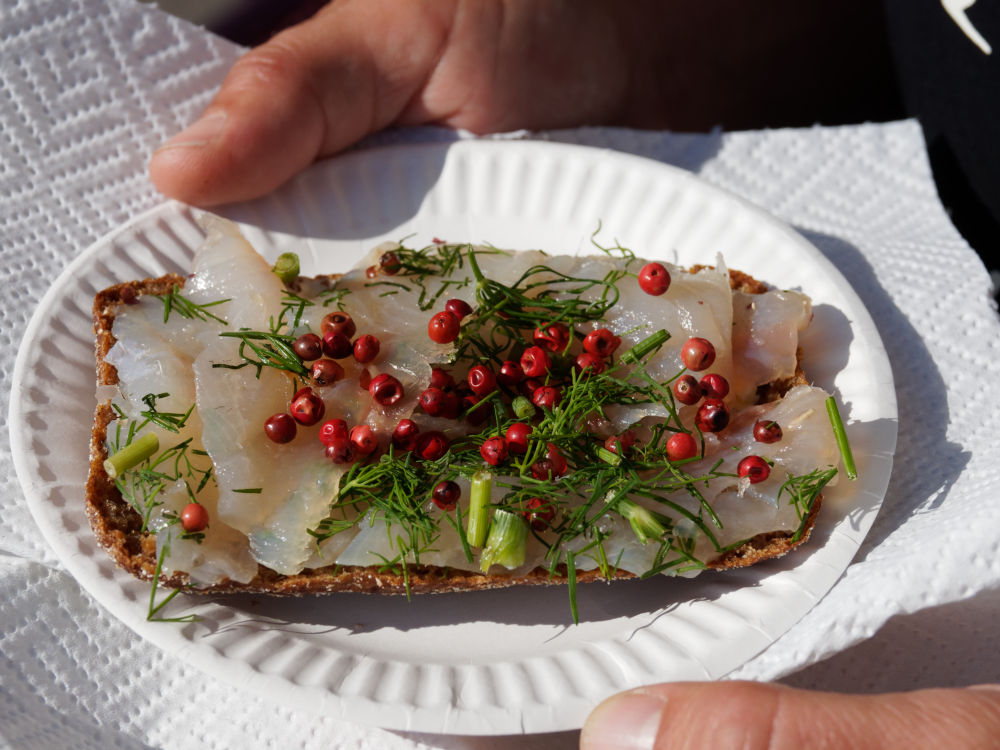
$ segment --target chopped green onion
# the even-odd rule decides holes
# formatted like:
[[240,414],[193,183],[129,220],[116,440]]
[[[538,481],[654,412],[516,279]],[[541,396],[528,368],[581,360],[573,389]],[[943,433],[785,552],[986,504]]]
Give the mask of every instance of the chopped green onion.
[[489,524],[489,510],[492,487],[492,475],[489,471],[480,470],[475,473],[471,481],[469,514],[466,528],[468,543],[471,547],[482,547],[486,539],[486,534]]
[[621,516],[628,520],[637,538],[641,544],[646,544],[649,539],[661,539],[668,531],[657,517],[657,514],[630,500],[623,498],[617,503],[617,509]]
[[299,275],[300,271],[300,263],[298,255],[292,252],[281,253],[272,270],[284,284],[288,284],[295,280]]
[[521,420],[527,420],[533,418],[536,412],[536,408],[529,399],[523,396],[516,396],[511,402],[512,409],[516,417]]
[[636,364],[663,345],[670,338],[670,334],[666,330],[662,329],[642,340],[622,354],[620,358],[621,363]]
[[480,568],[485,574],[493,564],[498,564],[510,569],[516,568],[524,563],[528,533],[527,523],[518,515],[498,508],[495,512],[489,535],[480,557]]
[[848,440],[846,432],[835,398],[831,396],[826,399],[827,412],[833,429],[837,445],[843,461],[846,475],[851,480],[855,480],[858,476],[852,452]]
[[597,451],[598,458],[604,462],[612,466],[619,466],[621,462],[621,456],[614,452],[604,447],[600,447]]
[[155,433],[150,432],[143,435],[108,458],[104,463],[104,468],[109,478],[114,479],[130,469],[138,465],[149,458],[159,450],[159,440]]

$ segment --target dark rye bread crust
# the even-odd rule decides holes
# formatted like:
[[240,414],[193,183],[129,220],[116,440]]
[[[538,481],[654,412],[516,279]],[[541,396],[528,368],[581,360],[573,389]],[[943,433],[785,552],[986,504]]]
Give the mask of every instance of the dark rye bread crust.
[[[227,579],[207,587],[187,589],[192,592],[213,594],[238,593],[296,596],[338,592],[384,593],[439,593],[504,588],[509,586],[563,584],[568,582],[564,565],[554,575],[539,567],[522,576],[479,573],[442,567],[409,565],[405,576],[373,566],[328,566],[304,571],[295,575],[281,575],[260,564],[256,577],[246,584]],[[86,513],[98,542],[122,568],[141,580],[152,580],[156,569],[156,538],[142,531],[142,517],[122,496],[102,466],[107,457],[107,431],[115,416],[108,401],[97,406],[90,447],[90,466],[86,490]],[[168,293],[174,285],[183,286],[185,277],[170,273],[160,278],[117,284],[97,294],[93,308],[96,340],[97,385],[115,385],[118,381],[117,370],[104,359],[115,342],[112,330],[116,312],[122,305],[134,302],[138,295],[159,295]],[[720,570],[743,567],[783,555],[808,540],[822,502],[818,496],[804,523],[804,532],[795,540],[793,532],[777,531],[762,533],[708,563],[707,568]],[[776,399],[794,385],[808,383],[800,367],[787,381],[768,384],[757,391],[760,402]],[[731,288],[755,295],[767,291],[767,286],[745,273],[730,270]],[[160,577],[160,585],[180,588],[190,583],[185,573]],[[576,578],[580,584],[604,579],[599,570],[577,571]],[[633,573],[614,571],[611,579],[635,578]],[[702,266],[692,267],[692,274]]]

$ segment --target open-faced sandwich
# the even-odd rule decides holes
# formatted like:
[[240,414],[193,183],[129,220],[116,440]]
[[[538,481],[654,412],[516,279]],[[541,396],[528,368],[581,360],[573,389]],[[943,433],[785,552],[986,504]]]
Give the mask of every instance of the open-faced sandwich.
[[206,217],[207,238],[193,260],[192,274],[118,284],[98,294],[95,304],[99,401],[92,439],[87,511],[98,539],[122,567],[139,577],[194,591],[299,594],[341,591],[436,592],[665,574],[690,575],[704,569],[743,566],[783,554],[807,538],[819,508],[821,488],[836,479],[841,429],[827,392],[809,385],[799,365],[799,332],[811,321],[811,301],[799,292],[774,290],[710,257],[713,265],[691,269],[642,260],[618,245],[578,258],[438,242],[417,251],[396,243],[379,246],[357,268],[339,277],[301,278],[294,256],[267,264],[228,221]]

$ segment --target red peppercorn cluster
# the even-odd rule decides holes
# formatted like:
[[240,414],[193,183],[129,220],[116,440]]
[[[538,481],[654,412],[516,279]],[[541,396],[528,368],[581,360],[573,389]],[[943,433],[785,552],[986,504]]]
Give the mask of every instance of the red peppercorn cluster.
[[[729,424],[730,412],[724,401],[730,390],[730,384],[725,377],[716,373],[706,374],[699,380],[689,373],[685,373],[676,379],[671,388],[675,400],[684,405],[695,405],[704,399],[696,415],[696,426],[703,432],[719,432]],[[704,338],[692,337],[686,341],[681,350],[681,359],[686,369],[696,372],[706,370],[715,362],[716,352],[713,344]]]
[[[743,480],[747,480],[751,484],[757,484],[768,479],[770,475],[772,463],[765,458],[757,455],[748,455],[737,464],[737,475]],[[770,444],[780,441],[783,436],[781,428],[776,421],[763,419],[755,422],[752,432],[755,441],[766,444]]]
[[[489,419],[496,405],[503,409],[512,402],[521,421],[510,424],[505,434],[489,436],[479,445],[480,456],[488,466],[498,466],[511,459],[522,457],[534,450],[538,453],[531,465],[531,475],[539,480],[557,479],[567,473],[569,465],[560,448],[555,443],[545,443],[544,449],[530,444],[531,419],[545,411],[556,409],[562,401],[564,384],[571,378],[573,369],[582,374],[597,374],[604,371],[621,342],[619,337],[606,328],[598,328],[579,340],[565,324],[556,321],[533,330],[523,349],[515,345],[510,350],[516,356],[502,361],[498,367],[492,364],[474,364],[460,380],[443,368],[435,368],[427,386],[418,398],[419,409],[430,418],[463,419],[475,427]],[[447,302],[444,309],[433,314],[428,323],[428,336],[438,344],[454,343],[461,333],[462,321],[475,311],[464,301],[452,299]],[[399,450],[413,450],[421,454],[420,427],[412,420],[402,420],[393,432],[392,443]],[[533,511],[532,523],[538,528],[538,511]],[[447,506],[434,498],[439,507]],[[544,515],[548,524],[553,517]]]
[[367,424],[361,424],[350,427],[346,421],[342,419],[336,418],[327,420],[320,426],[318,437],[327,457],[335,463],[342,464],[351,463],[357,460],[371,455],[379,449],[379,440],[372,427]]
[[[730,392],[730,384],[724,376],[716,373],[708,373],[699,380],[690,374],[684,374],[673,382],[672,391],[677,402],[686,405],[692,405],[702,402],[696,414],[695,422],[700,431],[714,433],[719,432],[729,425],[730,413],[724,400]],[[693,371],[707,370],[715,362],[716,354],[714,346],[708,340],[698,337],[692,337],[686,341],[681,350],[681,359],[686,368]],[[666,446],[668,458],[672,461],[682,460],[694,457],[698,452],[696,442],[690,434],[678,433],[669,439]],[[770,463],[758,456],[752,455],[742,459],[736,471],[741,478],[748,477],[751,484],[766,480],[770,473]],[[755,441],[768,444],[782,440],[782,428],[773,420],[758,420],[752,429]]]
[[317,424],[323,417],[325,413],[325,402],[311,387],[307,386],[296,391],[289,404],[288,412],[280,412],[269,417],[264,423],[264,432],[273,442],[281,444],[290,442],[296,437],[298,425],[309,426]]
[[[683,373],[672,383],[671,390],[676,402],[689,406],[701,403],[695,417],[697,428],[704,433],[718,433],[729,425],[730,411],[724,400],[730,391],[730,384],[724,376],[716,373],[708,373],[699,379],[689,373]],[[688,370],[696,372],[706,370],[716,361],[716,351],[713,344],[704,338],[691,337],[682,346],[680,354],[683,365]],[[669,461],[681,461],[693,458],[699,454],[698,443],[692,435],[687,433],[677,433],[670,437],[665,446],[665,452]],[[642,269],[639,275],[640,286],[650,294],[663,294],[669,286],[669,273],[661,264],[651,263]],[[613,453],[627,455],[636,442],[635,435],[629,431],[621,435],[614,435],[607,438],[604,447]],[[591,348],[594,352],[605,351],[609,344],[595,332]]]
[[[265,421],[264,432],[275,443],[288,443],[296,437],[297,426],[314,426],[323,418],[325,411],[324,401],[314,389],[333,385],[346,377],[346,369],[337,360],[353,359],[357,365],[366,365],[376,361],[381,351],[381,341],[373,334],[364,334],[355,338],[358,326],[348,312],[334,311],[322,317],[320,325],[321,335],[313,332],[303,333],[292,342],[292,349],[302,363],[308,365],[310,385],[299,389],[292,398],[287,413],[277,413]],[[360,385],[369,391],[374,401],[382,407],[391,407],[404,397],[404,390],[399,381],[391,375],[382,374],[371,377],[366,368],[358,376]],[[392,274],[399,270],[399,260],[394,253],[385,253],[380,261],[382,273]],[[342,450],[337,456],[346,455]]]
[[[377,461],[383,453],[406,454],[405,461],[435,463],[429,470],[439,482],[420,501],[447,513],[456,509],[463,491],[456,481],[455,457],[448,457],[454,439],[459,449],[475,453],[491,468],[514,463],[538,482],[556,482],[572,469],[561,446],[536,433],[538,419],[560,408],[567,384],[603,373],[612,365],[622,339],[606,327],[578,333],[558,320],[527,328],[521,340],[510,343],[501,356],[453,371],[436,366],[416,400],[405,400],[404,383],[378,364],[384,348],[376,334],[361,333],[349,313],[333,311],[323,317],[318,332],[305,332],[292,342],[292,349],[308,370],[308,376],[289,402],[287,411],[271,416],[264,425],[266,436],[277,444],[292,441],[300,428],[318,426],[318,441],[326,457],[335,464]],[[686,371],[672,383],[672,392],[678,404],[696,406],[695,424],[702,433],[718,433],[728,426],[731,414],[725,402],[731,385],[721,374],[708,372],[717,359],[714,345],[704,338],[692,337],[681,346],[680,357]],[[465,299],[448,299],[427,321],[428,338],[441,345],[455,344],[465,358],[482,343],[468,326],[476,311]],[[319,390],[349,378],[368,391],[375,410],[371,420],[352,425],[342,418],[325,419],[326,404]],[[596,421],[590,428],[602,437],[590,447],[610,465],[646,459],[638,433],[630,429],[608,437]],[[535,532],[557,528],[557,505],[541,497],[518,498],[516,508]],[[663,455],[672,462],[696,460],[705,444],[690,432],[675,432],[663,443]],[[670,290],[670,271],[661,263],[648,263],[637,276],[642,291],[658,297]],[[767,480],[772,465],[761,456],[749,455],[740,461],[736,472],[746,486]],[[389,251],[365,272],[371,278],[396,275],[404,269],[398,253]],[[209,516],[200,505],[185,508],[181,520],[186,531],[206,529]],[[758,442],[773,443],[783,437],[778,424],[761,420],[754,427],[753,435]],[[496,413],[498,424],[469,440],[463,427],[454,429],[447,423],[460,421],[474,427],[489,421]],[[506,317],[513,327],[524,321],[512,313]],[[414,418],[402,418],[405,408],[414,407]],[[509,421],[512,410],[517,421]]]
[[315,340],[319,339],[321,354],[331,360],[343,360],[353,356],[354,360],[360,364],[367,364],[374,361],[380,353],[381,341],[375,336],[367,333],[354,338],[358,328],[350,315],[341,311],[335,311],[326,315],[321,322],[322,338],[312,333],[307,333],[297,339],[293,347],[305,361],[318,358],[320,354],[310,357],[303,356],[298,347],[299,343],[305,340],[309,344],[303,343],[303,348],[308,347],[310,355],[315,351]]
[[[475,427],[487,421],[498,407],[506,412],[512,403],[520,420],[509,425],[504,434],[490,435],[479,444],[479,455],[489,467],[531,455],[530,473],[537,481],[555,481],[570,471],[568,462],[557,443],[533,441],[531,420],[560,407],[565,385],[571,378],[601,374],[610,364],[622,340],[608,328],[597,328],[581,337],[559,321],[536,327],[521,345],[510,346],[511,359],[472,365],[460,378],[440,366],[432,369],[430,380],[416,401],[420,411],[430,419],[462,420]],[[265,422],[265,434],[276,443],[291,442],[299,428],[320,424],[318,439],[328,459],[343,464],[376,458],[384,449],[410,453],[418,461],[439,461],[452,448],[447,426],[432,421],[422,425],[412,418],[399,419],[390,435],[378,435],[371,424],[348,425],[344,419],[324,419],[326,405],[316,389],[332,385],[348,376],[342,361],[352,359],[351,370],[382,413],[401,403],[405,396],[403,384],[393,375],[367,366],[378,361],[382,347],[378,336],[359,333],[350,314],[334,310],[322,319],[320,333],[306,332],[293,341],[292,349],[309,368],[309,383],[294,393],[286,413],[275,414]],[[699,379],[691,373],[709,370],[717,356],[712,343],[694,336],[681,348],[681,360],[688,371],[671,386],[677,402],[686,405],[700,404],[694,421],[702,432],[719,432],[729,424],[729,411],[724,400],[731,389],[725,377],[709,372]],[[428,336],[437,343],[449,344],[459,339],[464,319],[476,312],[465,300],[451,299],[428,321]],[[663,450],[670,461],[695,459],[700,451],[699,443],[689,432],[672,434]],[[650,294],[664,294],[671,278],[664,265],[650,263],[638,274],[641,287]],[[628,460],[639,440],[632,430],[602,439],[606,450]],[[442,510],[453,510],[461,493],[457,484],[451,481],[439,483],[430,499]],[[552,525],[554,508],[529,507],[523,512],[536,531]],[[388,252],[369,270],[372,275],[394,275],[402,266],[396,253]],[[763,481],[770,469],[765,460],[763,469],[748,457],[738,470],[752,482]],[[754,427],[756,440],[769,443],[781,438],[781,428],[772,422]]]

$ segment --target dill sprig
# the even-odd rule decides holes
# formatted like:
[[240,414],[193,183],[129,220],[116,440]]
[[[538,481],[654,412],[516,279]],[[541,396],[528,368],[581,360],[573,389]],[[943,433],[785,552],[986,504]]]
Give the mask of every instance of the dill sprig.
[[601,279],[571,276],[543,264],[537,264],[524,271],[511,286],[486,277],[475,257],[483,250],[467,249],[469,265],[476,283],[477,311],[463,326],[454,355],[455,360],[500,361],[502,355],[522,341],[525,332],[557,322],[571,328],[577,324],[599,320],[618,302],[619,294],[616,283],[628,273],[623,269],[612,269]]
[[344,311],[344,299],[352,292],[349,288],[341,285],[339,281],[330,288],[320,293],[318,298],[323,307],[327,307],[333,305],[339,310]]
[[[394,281],[377,281],[368,286],[394,284],[410,292],[414,288],[418,289],[417,305],[420,310],[426,311],[435,307],[442,298],[468,286],[472,283],[472,278],[465,276],[461,278],[450,278],[455,274],[465,268],[466,258],[471,255],[472,247],[466,244],[434,244],[418,250],[414,250],[401,246],[393,252],[398,260],[398,270],[393,275]],[[503,255],[510,254],[502,250],[485,249],[479,252]]]
[[[142,531],[146,531],[153,510],[162,504],[158,496],[169,485],[182,480],[187,495],[193,501],[213,477],[214,468],[205,451],[192,448],[193,438],[188,438],[166,448],[115,477],[114,482],[119,491],[143,518]],[[145,394],[142,400],[150,409],[141,413],[142,419],[128,419],[122,410],[115,405],[116,418],[114,437],[108,441],[108,454],[115,454],[133,444],[151,423],[178,432],[193,411],[193,405],[183,414],[156,412],[155,401],[170,394]]]
[[152,580],[147,616],[147,621],[154,622],[173,622],[178,623],[199,621],[199,616],[192,614],[175,617],[160,617],[158,613],[179,594],[182,589],[178,588],[173,589],[157,603],[156,597],[163,564],[170,553],[171,538],[169,534],[167,539],[161,546],[157,556],[157,561]]
[[[163,505],[162,494],[169,487],[181,481],[190,502],[196,501],[198,495],[214,478],[214,468],[205,451],[192,447],[193,438],[188,438],[157,453],[113,477],[114,484],[122,496],[139,514],[142,520],[140,532],[147,532],[150,528],[154,511]],[[151,433],[145,430],[152,424],[172,432],[180,432],[193,412],[194,405],[182,413],[160,412],[156,407],[157,400],[167,398],[169,393],[144,394],[141,400],[147,407],[137,419],[129,419],[119,406],[112,405],[117,417],[113,437],[109,435],[108,450],[110,455],[118,454]],[[191,622],[198,618],[193,615],[170,618],[159,617],[159,613],[182,589],[174,589],[158,602],[156,597],[164,563],[169,556],[173,537],[172,527],[180,523],[178,515],[170,510],[161,514],[156,531],[168,530],[166,537],[159,546],[156,566],[152,581],[147,619],[151,621],[178,622]],[[201,543],[205,535],[199,532],[182,532],[178,538]]]
[[282,290],[281,310],[277,318],[271,317],[269,321],[271,332],[279,335],[284,327],[290,332],[299,327],[305,308],[315,306],[314,302],[287,289]]
[[787,495],[789,503],[794,506],[799,519],[800,524],[791,540],[797,542],[805,531],[805,525],[816,498],[837,473],[837,469],[833,467],[823,469],[817,469],[805,475],[789,475],[779,490],[777,498],[780,503],[781,497]]
[[596,238],[602,228],[602,222],[599,221],[597,227],[590,237],[590,241],[593,246],[610,257],[614,258],[617,257],[622,263],[626,271],[637,259],[633,251],[629,248],[622,246],[618,240],[614,240],[614,244],[605,246],[598,242]]
[[265,331],[253,331],[248,328],[233,332],[222,332],[219,336],[238,339],[240,343],[237,354],[243,360],[240,364],[213,363],[213,368],[220,368],[238,370],[248,366],[254,367],[256,377],[260,378],[263,368],[267,367],[292,373],[301,376],[306,376],[309,372],[292,347],[293,336]]
[[434,543],[439,533],[437,525],[425,507],[435,484],[445,470],[442,464],[446,459],[430,462],[417,462],[410,452],[399,458],[390,451],[374,463],[355,463],[341,479],[338,494],[332,506],[330,515],[308,532],[318,543],[367,519],[368,523],[384,522],[387,528],[404,529],[394,542],[399,555],[394,559],[384,561],[386,566],[404,565],[411,554],[415,563],[419,564],[420,553]]
[[145,419],[171,432],[177,433],[183,428],[194,409],[193,402],[186,412],[181,413],[173,412],[161,412],[156,409],[156,400],[169,397],[169,393],[154,394],[150,393],[144,395],[141,400],[148,408],[140,413]]
[[181,479],[189,500],[195,501],[199,492],[212,480],[214,470],[210,461],[205,467],[192,459],[191,438],[183,441],[165,449],[142,465],[134,468],[115,478],[115,483],[124,498],[139,512],[143,519],[142,532],[148,529],[152,512],[163,503],[158,496],[165,488]]
[[165,294],[155,296],[164,306],[163,323],[167,322],[171,313],[175,312],[187,319],[197,319],[205,321],[211,319],[228,326],[228,321],[209,312],[208,308],[217,306],[229,301],[229,298],[201,304],[195,303],[180,294],[179,286],[175,284],[170,291]]

